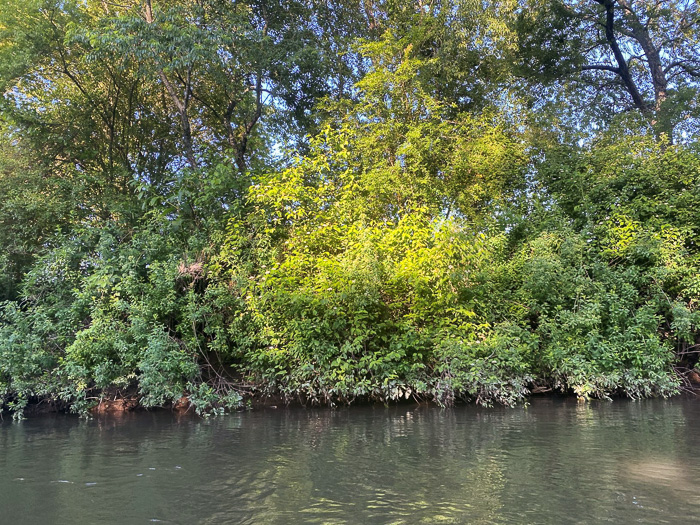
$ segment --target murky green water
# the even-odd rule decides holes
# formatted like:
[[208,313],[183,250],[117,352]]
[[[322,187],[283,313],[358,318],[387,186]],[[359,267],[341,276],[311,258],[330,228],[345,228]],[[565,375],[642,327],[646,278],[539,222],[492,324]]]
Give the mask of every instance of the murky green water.
[[529,407],[516,409],[461,407],[449,411],[431,407],[354,408],[337,410],[269,409],[231,415],[209,421],[163,413],[138,414],[85,421],[63,416],[34,418],[20,423],[0,423],[0,524],[122,524],[159,522],[185,524],[266,523],[469,523],[685,523],[700,521],[700,399],[578,404],[573,400],[534,400]]

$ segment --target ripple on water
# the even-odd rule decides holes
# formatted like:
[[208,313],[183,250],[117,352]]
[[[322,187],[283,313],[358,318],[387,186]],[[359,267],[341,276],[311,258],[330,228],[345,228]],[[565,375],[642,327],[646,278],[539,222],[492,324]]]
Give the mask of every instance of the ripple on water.
[[[216,524],[360,523],[365,524],[461,523],[480,524],[503,523],[688,523],[700,514],[700,459],[700,402],[591,403],[582,407],[575,403],[533,400],[529,408],[486,410],[467,407],[444,410],[429,408],[360,408],[349,410],[283,410],[235,415],[235,432],[229,418],[181,425],[174,420],[148,414],[106,431],[96,430],[95,423],[56,418],[48,436],[46,426],[28,421],[20,425],[2,425],[1,443],[0,522],[18,525],[55,522],[55,516],[71,516],[71,524],[160,522]],[[65,497],[72,487],[94,487],[82,497]]]

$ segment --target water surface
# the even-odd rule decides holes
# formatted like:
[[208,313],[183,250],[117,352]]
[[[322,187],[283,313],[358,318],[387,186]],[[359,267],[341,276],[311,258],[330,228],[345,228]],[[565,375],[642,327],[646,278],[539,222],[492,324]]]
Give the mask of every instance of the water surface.
[[445,410],[426,406],[354,407],[347,409],[267,409],[229,415],[208,421],[161,412],[133,414],[84,421],[68,416],[38,417],[18,423],[0,422],[0,524],[132,524],[158,522],[178,524],[252,523],[257,524],[322,523],[386,524],[441,523],[495,524],[504,523],[687,523],[700,520],[700,398],[670,400],[595,402],[581,405],[574,400],[536,399],[527,407],[486,409],[469,406]]

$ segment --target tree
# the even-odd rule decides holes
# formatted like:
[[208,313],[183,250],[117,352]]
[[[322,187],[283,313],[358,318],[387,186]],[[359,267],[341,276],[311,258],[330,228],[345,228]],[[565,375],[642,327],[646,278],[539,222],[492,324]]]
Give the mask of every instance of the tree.
[[672,141],[675,135],[694,130],[700,113],[696,100],[700,84],[700,34],[698,23],[700,16],[696,2],[685,0],[654,2],[647,0],[547,0],[525,2],[517,16],[516,25],[520,42],[520,74],[546,86],[556,83],[577,94],[580,107],[590,106],[599,123],[616,113],[634,110],[640,113],[657,136],[665,135]]
[[276,125],[283,125],[273,131],[283,135],[288,132],[305,134],[312,123],[308,113],[318,99],[331,93],[347,82],[343,78],[351,75],[351,69],[335,56],[345,36],[334,38],[328,26],[342,5],[262,0],[232,3],[219,0],[204,0],[180,2],[145,0],[112,13],[84,35],[102,59],[113,56],[130,56],[146,79],[162,86],[179,127],[179,139],[187,162],[192,169],[211,164],[213,158],[221,157],[222,149],[229,149],[240,175],[248,169],[251,141],[259,140]]

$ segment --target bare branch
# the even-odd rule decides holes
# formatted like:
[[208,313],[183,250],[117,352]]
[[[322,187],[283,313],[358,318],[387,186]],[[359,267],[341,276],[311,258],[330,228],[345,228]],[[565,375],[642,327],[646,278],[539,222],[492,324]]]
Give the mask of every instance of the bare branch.
[[600,70],[612,72],[619,75],[620,73],[620,68],[618,67],[607,65],[601,65],[595,64],[593,65],[585,65],[581,67],[581,71],[596,70]]

